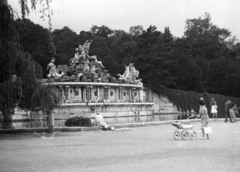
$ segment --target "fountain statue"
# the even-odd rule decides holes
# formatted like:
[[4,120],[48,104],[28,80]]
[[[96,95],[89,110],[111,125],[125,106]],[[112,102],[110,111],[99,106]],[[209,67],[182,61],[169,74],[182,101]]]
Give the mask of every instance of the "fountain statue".
[[57,73],[56,67],[54,63],[55,62],[55,58],[52,58],[51,62],[47,65],[47,69],[49,69],[49,74],[46,76],[49,78],[54,77],[55,78],[59,78],[63,76],[64,75],[63,71],[61,74]]
[[125,64],[125,71],[123,75],[119,74],[118,73],[119,79],[120,81],[124,81],[128,83],[140,85],[142,85],[141,79],[137,79],[139,75],[139,71],[135,69],[134,64],[132,63],[130,63],[129,66],[126,66]]

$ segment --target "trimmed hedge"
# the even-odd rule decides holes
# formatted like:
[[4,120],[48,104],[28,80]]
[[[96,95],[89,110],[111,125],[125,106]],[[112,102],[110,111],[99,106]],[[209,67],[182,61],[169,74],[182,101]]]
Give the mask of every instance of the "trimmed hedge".
[[171,103],[176,106],[178,110],[184,112],[191,111],[192,109],[196,112],[200,111],[199,110],[199,101],[200,97],[203,97],[207,108],[208,108],[210,115],[210,102],[211,98],[214,98],[217,103],[218,109],[218,113],[219,117],[224,117],[224,110],[225,102],[228,100],[232,101],[235,104],[239,107],[240,105],[240,98],[236,97],[225,96],[223,95],[206,93],[201,93],[193,91],[186,91],[174,89],[172,89],[164,87],[153,86],[149,88],[157,94],[161,96],[167,97]]

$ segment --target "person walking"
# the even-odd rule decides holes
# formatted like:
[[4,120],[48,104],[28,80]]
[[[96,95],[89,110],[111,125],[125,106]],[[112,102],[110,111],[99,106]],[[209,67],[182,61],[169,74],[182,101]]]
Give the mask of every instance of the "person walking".
[[217,108],[217,104],[214,98],[211,98],[210,104],[211,110],[211,112],[213,116],[213,118],[217,119],[217,111],[218,113]]
[[203,104],[200,104],[199,114],[201,118],[201,124],[202,136],[202,140],[205,140],[205,135],[206,135],[206,139],[209,139],[209,135],[207,132],[206,134],[204,129],[206,127],[208,127],[209,116],[208,115],[208,111],[205,105],[206,104],[201,103]]
[[227,100],[224,107],[225,115],[225,123],[227,123],[227,119],[229,116],[230,122],[232,122],[233,123],[229,112],[231,101],[229,100]]

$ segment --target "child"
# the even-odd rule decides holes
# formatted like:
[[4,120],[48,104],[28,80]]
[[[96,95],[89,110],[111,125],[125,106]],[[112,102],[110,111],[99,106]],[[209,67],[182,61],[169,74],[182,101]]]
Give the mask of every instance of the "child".
[[230,115],[232,119],[232,122],[237,122],[236,115],[235,115],[237,107],[236,109],[236,105],[232,103],[231,108],[229,110]]
[[217,109],[217,105],[212,105],[211,112],[213,115],[213,119],[215,117],[217,120],[217,111],[218,113]]
[[211,103],[210,101],[211,108],[211,112],[213,115],[213,119],[215,117],[217,120],[217,106],[216,102],[214,98],[211,98]]

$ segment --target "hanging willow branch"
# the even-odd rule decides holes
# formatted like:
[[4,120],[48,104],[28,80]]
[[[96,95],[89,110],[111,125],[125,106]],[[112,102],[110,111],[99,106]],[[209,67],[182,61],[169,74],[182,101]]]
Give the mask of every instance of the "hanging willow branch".
[[32,96],[31,103],[32,101],[32,110],[37,110],[35,111],[44,110],[42,111],[49,110],[53,110],[59,105],[61,100],[61,96],[60,92],[55,86],[47,85],[42,85],[42,83],[39,83],[37,87]]
[[[39,17],[44,19],[46,17],[48,18],[49,30],[52,30],[52,26],[51,17],[52,13],[53,13],[51,9],[50,4],[53,1],[51,0],[30,0],[31,8],[32,10],[36,11],[37,7],[41,8],[40,9],[39,12],[41,16]],[[28,15],[30,12],[28,5],[29,0],[19,0],[20,6],[21,6],[21,10],[22,18],[24,19],[26,15]]]

